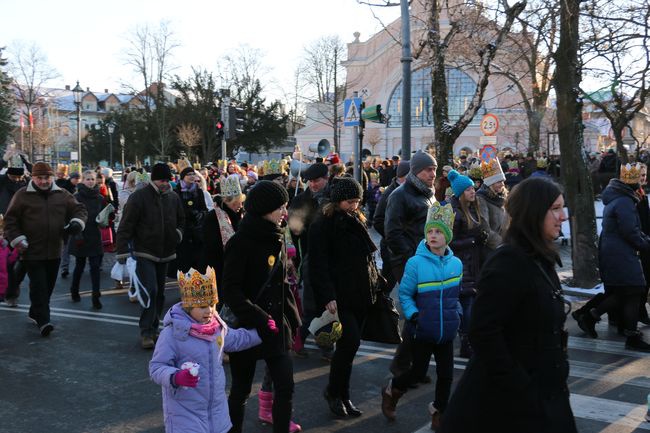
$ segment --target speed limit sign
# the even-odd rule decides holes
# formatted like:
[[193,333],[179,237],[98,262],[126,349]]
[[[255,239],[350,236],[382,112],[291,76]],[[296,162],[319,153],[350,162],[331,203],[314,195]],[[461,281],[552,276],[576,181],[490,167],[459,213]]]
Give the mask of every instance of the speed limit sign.
[[493,136],[497,133],[499,126],[499,121],[497,116],[493,114],[488,113],[483,116],[480,126],[481,130],[485,136]]

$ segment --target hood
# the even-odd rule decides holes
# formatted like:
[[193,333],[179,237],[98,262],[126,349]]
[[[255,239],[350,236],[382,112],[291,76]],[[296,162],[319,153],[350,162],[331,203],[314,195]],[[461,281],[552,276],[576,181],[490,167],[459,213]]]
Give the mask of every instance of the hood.
[[416,252],[416,255],[424,258],[435,263],[441,262],[445,265],[454,255],[452,251],[449,247],[446,248],[445,255],[441,257],[432,253],[428,248],[424,239],[419,242]]
[[632,199],[634,203],[638,203],[639,199],[637,195],[633,186],[624,183],[618,179],[614,178],[616,179],[611,179],[608,185],[605,189],[602,194],[602,201],[604,205],[608,205],[610,203],[614,200],[621,197],[628,197]]
[[190,317],[188,313],[183,310],[181,302],[178,302],[171,307],[165,315],[163,320],[163,324],[165,327],[169,326],[173,326],[173,332],[177,335],[188,335],[192,324],[193,323],[198,323]]

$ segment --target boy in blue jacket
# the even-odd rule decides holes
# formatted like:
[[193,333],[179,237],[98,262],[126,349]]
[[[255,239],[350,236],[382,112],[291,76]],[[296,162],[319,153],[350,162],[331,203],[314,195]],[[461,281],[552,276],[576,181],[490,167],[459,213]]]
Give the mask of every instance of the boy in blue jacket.
[[437,377],[435,392],[435,401],[429,406],[432,419],[431,428],[435,431],[439,426],[441,413],[445,410],[450,394],[453,376],[453,341],[459,327],[461,310],[458,298],[463,267],[461,262],[448,247],[453,235],[454,213],[451,205],[440,206],[437,202],[428,212],[425,228],[425,239],[420,242],[415,255],[407,261],[404,274],[399,286],[399,297],[403,312],[414,337],[412,350],[413,362],[411,368],[400,376],[393,377],[382,391],[382,412],[392,422],[396,416],[396,406],[399,399],[407,390],[410,383],[421,381],[426,375],[431,356],[435,356]]

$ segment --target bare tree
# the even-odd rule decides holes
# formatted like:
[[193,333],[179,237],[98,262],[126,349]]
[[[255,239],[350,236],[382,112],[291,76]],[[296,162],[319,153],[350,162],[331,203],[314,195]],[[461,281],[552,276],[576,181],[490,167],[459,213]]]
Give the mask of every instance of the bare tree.
[[306,102],[317,102],[325,109],[319,110],[318,119],[311,119],[332,127],[334,148],[339,150],[339,125],[338,108],[341,99],[345,93],[345,87],[341,83],[345,83],[344,70],[341,64],[346,52],[345,46],[338,35],[323,36],[304,48],[304,53],[300,68],[304,83],[302,95]]
[[143,97],[143,103],[147,120],[152,128],[153,147],[160,157],[168,157],[170,142],[169,123],[167,117],[167,107],[172,103],[165,92],[165,83],[173,69],[170,65],[173,50],[180,45],[175,41],[174,35],[167,22],[162,21],[157,29],[153,29],[146,25],[137,27],[128,38],[129,47],[126,53],[126,61],[142,79],[144,90],[139,90],[132,86],[127,86]]
[[627,161],[627,150],[623,144],[623,133],[637,113],[645,107],[650,91],[648,77],[650,70],[650,32],[648,25],[650,18],[650,0],[623,0],[615,2],[600,0],[591,0],[582,14],[583,22],[581,33],[583,37],[581,50],[582,54],[583,69],[586,76],[609,83],[605,92],[590,93],[581,88],[583,96],[600,110],[610,122],[613,135],[616,141],[617,150],[623,161]]
[[187,123],[185,123],[178,126],[176,130],[177,136],[179,141],[187,148],[187,153],[189,157],[192,153],[192,149],[200,144],[202,134],[200,129],[198,126]]
[[257,86],[261,82],[261,78],[265,76],[270,71],[268,67],[263,64],[264,54],[260,49],[253,48],[247,45],[240,45],[236,50],[225,56],[223,62],[220,66],[220,76],[225,86],[231,89],[233,99],[240,101],[247,100],[258,91]]
[[371,148],[372,155],[376,155],[376,146],[382,141],[380,133],[378,128],[366,129],[365,141]]
[[567,202],[571,219],[572,257],[574,282],[581,287],[592,287],[598,279],[595,213],[593,201],[593,189],[583,146],[582,100],[579,93],[581,78],[581,64],[579,60],[579,15],[580,0],[563,0],[561,4],[560,39],[555,58],[557,67],[554,85],[557,95],[557,120],[560,143],[562,175]]
[[30,147],[29,152],[32,159],[34,158],[33,119],[36,114],[35,112],[40,98],[44,96],[44,87],[46,83],[58,77],[58,73],[48,64],[46,55],[36,43],[28,43],[17,41],[9,48],[10,62],[10,71],[17,83],[16,88],[19,97],[26,110],[25,116],[30,119],[30,132],[29,141]]
[[541,127],[547,111],[547,104],[554,76],[555,66],[553,56],[557,48],[559,25],[559,0],[531,0],[524,12],[517,17],[513,30],[508,36],[503,48],[503,54],[493,64],[493,73],[507,78],[519,92],[528,119],[528,152],[534,152],[539,150],[541,139]]

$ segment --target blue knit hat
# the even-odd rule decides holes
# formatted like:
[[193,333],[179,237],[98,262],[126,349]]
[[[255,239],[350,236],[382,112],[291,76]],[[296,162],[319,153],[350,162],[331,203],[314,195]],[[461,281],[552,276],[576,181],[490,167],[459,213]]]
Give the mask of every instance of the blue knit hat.
[[455,197],[459,198],[468,187],[474,186],[474,182],[468,177],[461,174],[455,170],[451,170],[448,174],[448,180],[450,181],[453,192]]

